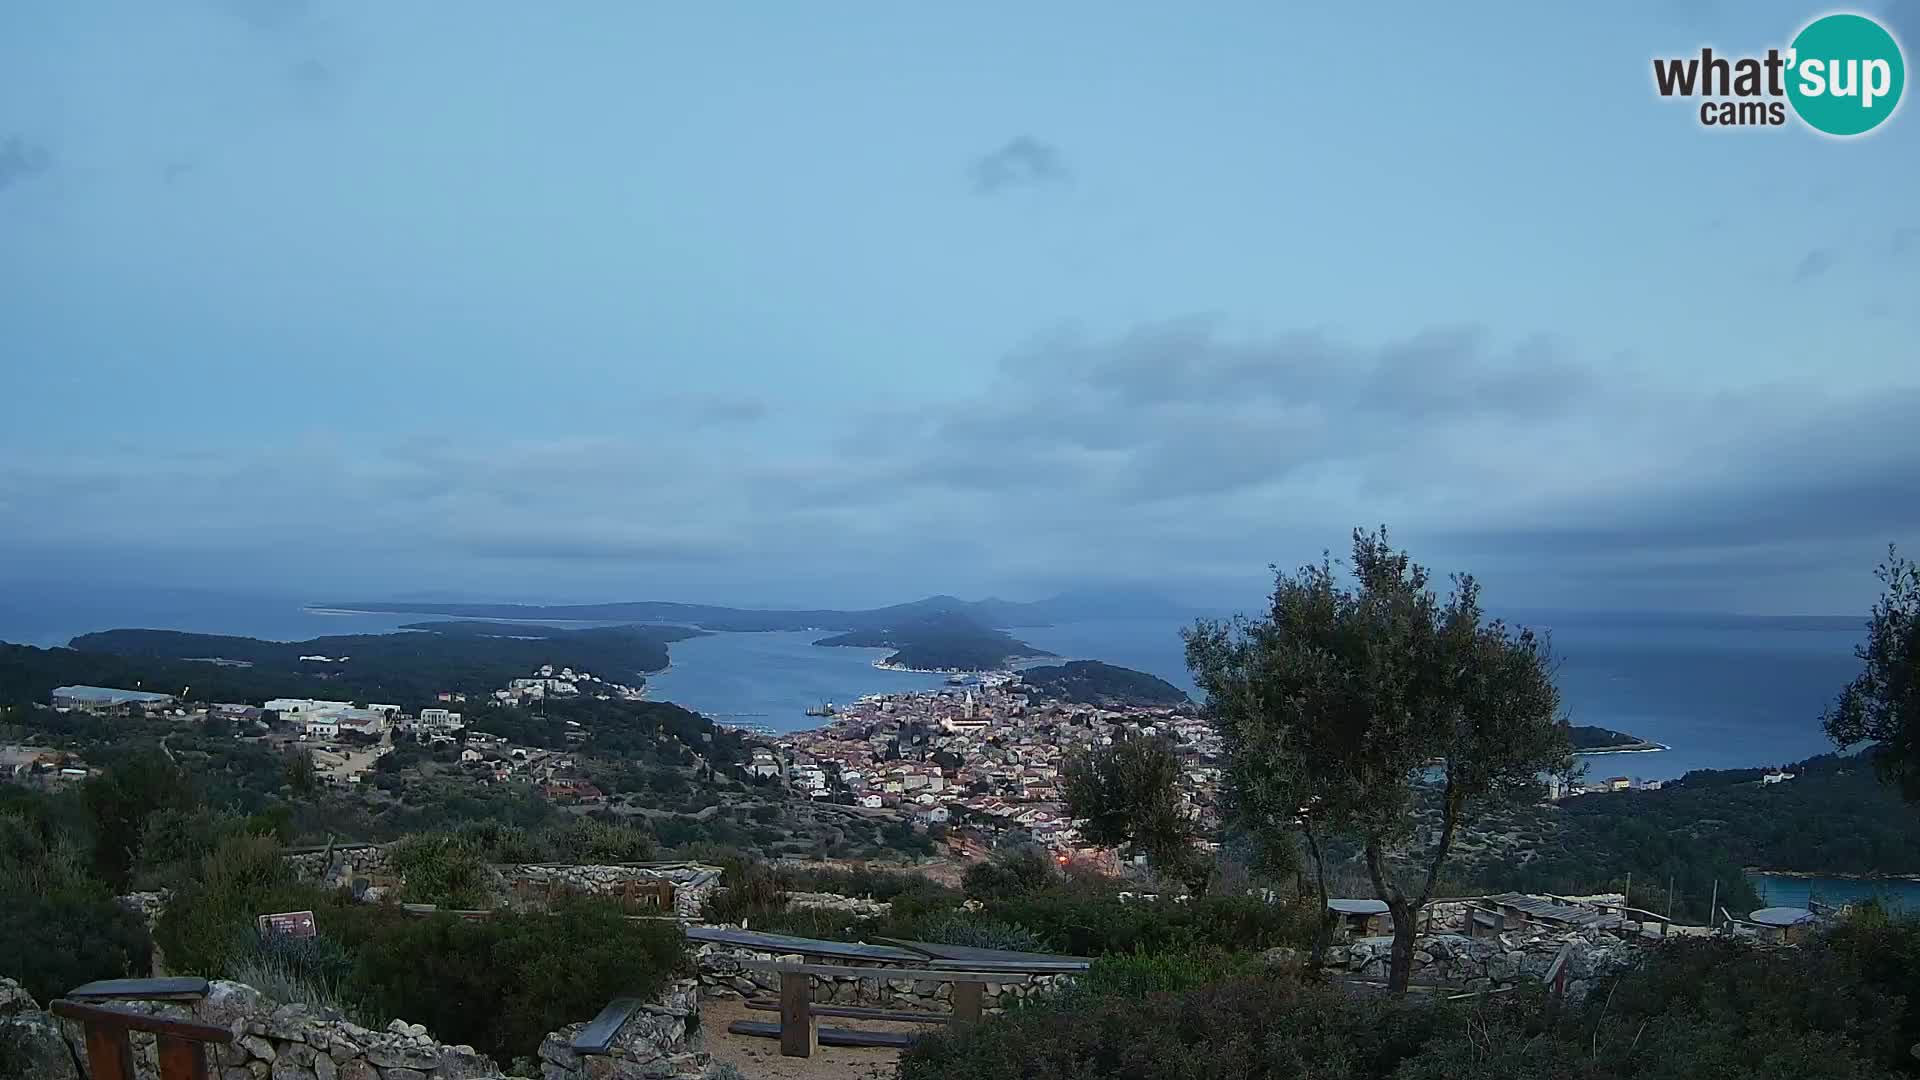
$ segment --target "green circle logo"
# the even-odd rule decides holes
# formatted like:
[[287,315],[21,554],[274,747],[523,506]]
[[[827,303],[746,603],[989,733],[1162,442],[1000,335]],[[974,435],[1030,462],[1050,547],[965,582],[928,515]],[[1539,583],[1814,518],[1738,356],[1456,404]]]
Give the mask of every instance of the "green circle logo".
[[1814,129],[1835,136],[1854,136],[1870,131],[1890,117],[1898,106],[1904,85],[1904,60],[1898,44],[1891,34],[1873,20],[1857,14],[1831,14],[1809,23],[1793,40],[1789,54],[1788,98],[1799,117]]

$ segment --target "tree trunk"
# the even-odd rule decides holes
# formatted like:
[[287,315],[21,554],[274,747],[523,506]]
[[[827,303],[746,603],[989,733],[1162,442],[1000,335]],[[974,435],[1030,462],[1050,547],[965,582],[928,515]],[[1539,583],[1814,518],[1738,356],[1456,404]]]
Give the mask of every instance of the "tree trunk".
[[1417,929],[1417,910],[1403,899],[1388,902],[1394,930],[1390,959],[1388,990],[1393,995],[1404,995],[1409,989]]
[[1324,857],[1311,825],[1303,822],[1303,831],[1308,841],[1309,851],[1314,863],[1319,908],[1317,928],[1313,940],[1308,967],[1317,970],[1324,966],[1326,952],[1331,944],[1334,916],[1329,906],[1329,898]]

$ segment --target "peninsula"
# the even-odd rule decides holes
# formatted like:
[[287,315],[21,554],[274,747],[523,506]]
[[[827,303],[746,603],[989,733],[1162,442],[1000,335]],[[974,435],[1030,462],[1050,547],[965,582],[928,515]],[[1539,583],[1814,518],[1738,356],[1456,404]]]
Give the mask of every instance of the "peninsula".
[[849,632],[815,641],[816,646],[888,648],[896,651],[876,665],[893,669],[942,672],[975,672],[1004,670],[1012,660],[1054,655],[980,623],[958,611],[945,611],[907,619],[889,626]]

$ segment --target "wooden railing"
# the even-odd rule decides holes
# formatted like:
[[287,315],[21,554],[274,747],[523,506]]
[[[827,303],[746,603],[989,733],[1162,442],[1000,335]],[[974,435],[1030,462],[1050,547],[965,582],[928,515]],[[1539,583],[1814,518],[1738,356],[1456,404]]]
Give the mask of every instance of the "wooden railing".
[[228,1044],[234,1037],[229,1029],[213,1025],[136,1013],[59,998],[50,1005],[51,1014],[83,1024],[91,1080],[136,1080],[130,1035],[135,1030],[156,1036],[160,1080],[208,1080],[206,1044]]

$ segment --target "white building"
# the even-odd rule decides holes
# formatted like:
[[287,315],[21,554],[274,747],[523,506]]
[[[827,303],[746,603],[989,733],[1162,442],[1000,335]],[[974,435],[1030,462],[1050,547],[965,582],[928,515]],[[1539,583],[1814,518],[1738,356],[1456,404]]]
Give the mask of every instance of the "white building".
[[439,708],[428,708],[420,710],[418,718],[409,726],[414,730],[430,733],[444,732],[458,729],[464,726],[462,714]]
[[333,719],[327,716],[308,718],[304,723],[304,732],[310,738],[331,738],[337,736],[340,730],[339,724]]
[[265,703],[264,708],[280,715],[283,719],[302,718],[312,715],[324,715],[337,713],[352,708],[352,702],[309,699],[283,699],[271,699]]

